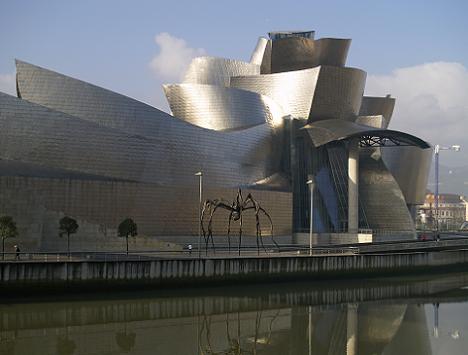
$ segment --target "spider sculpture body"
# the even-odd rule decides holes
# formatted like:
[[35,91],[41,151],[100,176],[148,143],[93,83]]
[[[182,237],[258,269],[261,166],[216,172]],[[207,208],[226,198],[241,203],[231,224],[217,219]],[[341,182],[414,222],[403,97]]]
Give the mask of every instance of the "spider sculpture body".
[[[256,220],[256,237],[257,251],[259,254],[260,248],[260,244],[266,253],[261,234],[260,219],[259,214],[263,213],[269,221],[272,240],[278,250],[280,249],[273,237],[273,224],[270,216],[250,194],[250,192],[244,200],[241,189],[239,189],[235,200],[231,204],[223,199],[206,200],[203,206],[201,217],[201,225],[205,243],[205,250],[207,252],[210,241],[214,251],[215,247],[212,232],[212,221],[215,211],[220,208],[229,211],[229,216],[227,233],[228,241],[228,249],[230,252],[231,246],[230,234],[231,230],[231,221],[239,221],[239,235],[238,252],[240,256],[242,240],[243,212],[249,210],[254,211]],[[205,228],[205,215],[209,215],[207,230]]]

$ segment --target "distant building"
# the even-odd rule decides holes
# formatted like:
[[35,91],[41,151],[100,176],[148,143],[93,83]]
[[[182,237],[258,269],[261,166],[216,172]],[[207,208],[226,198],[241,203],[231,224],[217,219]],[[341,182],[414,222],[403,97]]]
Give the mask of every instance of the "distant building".
[[438,214],[436,213],[435,202],[435,195],[432,193],[427,193],[424,204],[419,208],[418,213],[417,224],[420,229],[432,229],[436,227],[436,221],[438,218],[439,224],[439,230],[458,230],[467,219],[467,206],[466,197],[455,194],[439,194],[439,203]]

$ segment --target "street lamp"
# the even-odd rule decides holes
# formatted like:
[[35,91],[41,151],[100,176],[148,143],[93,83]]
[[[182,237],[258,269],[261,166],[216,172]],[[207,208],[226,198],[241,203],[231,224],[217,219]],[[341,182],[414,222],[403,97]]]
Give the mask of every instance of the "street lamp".
[[199,177],[199,211],[198,215],[199,219],[198,233],[198,256],[200,259],[201,255],[201,224],[202,222],[201,217],[202,210],[201,212],[202,204],[202,181],[203,175],[202,171],[200,171],[194,174]]
[[434,153],[435,161],[435,198],[436,222],[436,237],[438,240],[439,234],[439,152],[442,150],[452,150],[457,152],[461,149],[460,145],[453,145],[449,147],[440,146],[441,145],[435,145],[435,155]]
[[309,186],[310,192],[310,221],[309,240],[309,255],[312,256],[313,240],[313,200],[314,186],[315,184],[313,175],[309,175],[308,178],[309,178],[307,182],[305,183]]

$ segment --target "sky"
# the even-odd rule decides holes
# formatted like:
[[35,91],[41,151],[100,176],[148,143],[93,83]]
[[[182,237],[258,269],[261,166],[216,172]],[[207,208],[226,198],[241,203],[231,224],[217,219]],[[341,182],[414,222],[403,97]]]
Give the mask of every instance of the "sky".
[[407,131],[435,144],[448,145],[458,144],[462,146],[460,153],[444,152],[440,162],[448,166],[468,166],[468,27],[467,23],[468,1],[460,0],[431,1],[369,0],[286,1],[240,0],[235,1],[213,0],[183,1],[57,0],[0,0],[0,91],[15,94],[14,58],[20,59],[77,78],[134,98],[166,111],[168,107],[161,87],[163,83],[179,82],[192,58],[202,55],[248,60],[259,36],[266,36],[270,30],[316,30],[316,37],[352,38],[347,65],[367,71],[366,95],[391,95],[398,100],[390,128]]

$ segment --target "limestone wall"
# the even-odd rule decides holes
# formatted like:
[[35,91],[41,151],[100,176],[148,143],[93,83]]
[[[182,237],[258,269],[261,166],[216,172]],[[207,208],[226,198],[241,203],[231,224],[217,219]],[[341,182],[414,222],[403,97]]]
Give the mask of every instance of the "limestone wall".
[[[57,251],[64,250],[65,240],[58,237],[58,220],[65,215],[75,218],[80,226],[77,234],[72,236],[72,250],[119,250],[124,242],[115,235],[118,224],[127,217],[133,218],[137,224],[140,237],[135,242],[134,249],[158,248],[162,245],[160,240],[177,243],[178,236],[184,244],[197,241],[199,223],[198,218],[198,180],[194,177],[194,185],[186,188],[176,187],[163,187],[155,184],[109,181],[20,177],[7,177],[0,177],[0,215],[11,215],[17,222],[19,230],[19,238],[9,241],[8,248],[11,243],[18,243],[23,246],[22,251]],[[291,214],[291,194],[286,192],[264,191],[251,191],[253,195],[271,215],[274,226],[274,234],[278,236],[290,235],[292,219]],[[207,184],[203,191],[203,199],[223,198],[230,202],[235,198],[237,191],[231,188],[212,188]],[[227,231],[228,212],[220,209],[213,218],[214,235],[225,235]],[[243,231],[246,238],[255,235],[255,218],[252,210],[244,215]],[[266,236],[269,232],[269,225],[266,219],[261,216],[262,234]],[[232,225],[233,233],[238,234],[238,223]],[[245,195],[250,191],[242,190]]]

